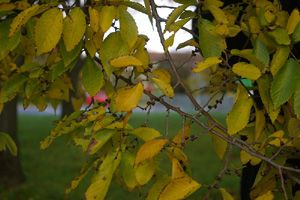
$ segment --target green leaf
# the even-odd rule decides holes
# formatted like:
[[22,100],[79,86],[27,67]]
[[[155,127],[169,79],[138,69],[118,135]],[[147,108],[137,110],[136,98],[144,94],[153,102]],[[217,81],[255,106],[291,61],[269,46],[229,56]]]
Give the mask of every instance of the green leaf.
[[266,33],[267,37],[268,36],[276,42],[277,44],[282,45],[288,45],[292,42],[291,41],[288,34],[287,33],[284,29],[281,28],[277,28],[271,31],[267,32]]
[[60,50],[64,63],[65,66],[67,66],[75,60],[80,53],[82,48],[82,40],[80,41],[78,45],[74,46],[76,47],[70,51],[68,51],[67,52],[66,47],[63,41],[63,40],[60,40],[59,44],[60,48]]
[[146,127],[141,127],[136,129],[135,129],[131,132],[129,134],[135,137],[145,141],[151,140],[162,136],[158,131],[152,128]]
[[9,151],[10,151],[12,155],[17,156],[18,152],[17,147],[15,143],[11,137],[6,133],[0,132],[0,151],[6,150],[6,145]]
[[21,89],[24,85],[28,78],[23,75],[17,75],[7,82],[6,82],[4,86],[1,90],[0,95],[0,103],[4,103],[13,99]]
[[260,39],[256,38],[254,42],[253,49],[253,53],[252,51],[253,55],[254,55],[262,62],[263,62],[266,67],[269,63],[270,59],[267,47],[266,46]]
[[78,7],[76,7],[68,14],[64,20],[63,29],[63,38],[66,48],[67,51],[71,51],[81,40],[86,30],[86,22],[85,15],[82,10]]
[[40,7],[39,4],[37,4],[33,6],[28,8],[17,15],[17,17],[15,17],[11,25],[11,28],[9,33],[9,37],[12,37],[15,33],[19,31],[23,25],[25,25],[28,20],[33,16],[34,16],[36,12],[37,12]]
[[92,183],[87,190],[85,194],[87,200],[103,200],[105,197],[108,190],[114,173],[121,160],[121,157],[120,152],[118,149],[113,152],[109,153],[105,158],[98,171],[91,179]]
[[41,67],[40,64],[39,64],[35,62],[30,62],[26,63],[20,67],[20,71],[23,72],[28,71],[35,68],[40,68]]
[[97,133],[92,137],[89,145],[86,152],[91,155],[95,154],[98,150],[99,150],[107,143],[109,139],[111,139],[113,135],[118,131],[116,130],[104,130]]
[[275,110],[277,108],[284,103],[291,97],[295,90],[298,82],[299,82],[299,71],[297,61],[291,58],[285,64],[278,72],[275,76],[273,82],[271,86],[271,98],[273,102]]
[[56,80],[55,79],[66,71],[73,67],[76,64],[78,57],[76,59],[71,62],[73,63],[71,63],[67,66],[64,65],[64,61],[62,60],[60,60],[58,64],[56,66],[52,74],[52,81]]
[[273,57],[270,68],[272,74],[274,77],[279,70],[286,62],[289,56],[290,51],[290,47],[289,46],[285,46],[282,45],[278,46],[276,52]]
[[37,48],[37,55],[40,55],[47,52],[51,51],[56,45],[59,42],[63,28],[63,16],[62,11],[61,11],[57,8],[52,8],[44,13],[37,22],[35,28],[35,40]]
[[109,78],[114,70],[114,67],[109,64],[109,60],[110,60],[119,56],[123,55],[127,55],[129,54],[129,50],[128,46],[124,41],[121,36],[120,32],[113,32],[106,37],[101,46],[99,54],[100,54],[100,58],[101,60],[105,71]]
[[8,37],[9,33],[9,29],[12,21],[11,19],[8,19],[1,23],[0,24],[0,61],[6,57],[10,51],[11,51],[15,48],[16,48],[19,43],[21,36],[21,32],[19,31],[10,38]]
[[122,168],[122,173],[124,181],[127,186],[129,190],[129,191],[133,191],[133,190],[138,183],[137,182],[135,175],[134,166],[133,168],[134,162],[134,154],[128,153],[130,152],[126,152],[122,154],[121,166]]
[[222,48],[216,40],[210,33],[207,29],[205,25],[199,20],[198,26],[199,32],[199,42],[201,50],[205,59],[209,58],[210,57],[220,57],[222,50]]
[[166,144],[169,140],[167,139],[162,139],[158,140],[150,140],[144,143],[139,149],[136,155],[136,156],[135,160],[134,165],[137,165],[142,162],[148,159],[150,159],[152,158],[160,152],[160,151]]
[[175,179],[174,179],[166,185],[166,187],[160,192],[158,200],[175,200],[184,199],[201,187],[201,184],[198,183],[191,178],[186,176],[187,177],[183,177]]
[[166,32],[169,28],[182,13],[189,5],[190,7],[190,4],[184,4],[186,5],[182,5],[174,9],[169,15],[167,19],[167,20],[164,32]]
[[119,7],[120,19],[120,32],[122,37],[127,44],[128,44],[129,48],[133,47],[136,42],[138,38],[138,28],[135,22],[135,20],[131,15],[130,13],[129,13],[121,7]]
[[253,80],[257,80],[262,74],[260,70],[255,66],[251,64],[248,64],[244,62],[240,62],[238,63],[233,65],[232,70],[235,73],[249,79]]
[[293,31],[292,37],[295,43],[300,41],[300,21],[295,28],[294,33]]
[[145,7],[143,6],[139,3],[135,2],[124,1],[119,3],[121,4],[119,5],[124,5],[136,10],[145,14],[149,14],[148,13]]
[[300,83],[299,81],[295,90],[294,102],[294,106],[295,112],[297,115],[298,120],[300,117]]
[[103,74],[102,72],[96,64],[94,60],[89,56],[87,56],[84,64],[82,70],[82,81],[83,85],[86,90],[92,97],[99,92],[101,88],[103,85]]
[[138,84],[132,87],[125,87],[120,89],[116,92],[115,101],[117,108],[118,112],[119,111],[125,112],[133,110],[138,104],[140,99],[141,99],[143,92],[143,85],[140,83],[138,83]]
[[234,135],[235,134],[244,128],[245,128],[249,121],[250,113],[251,108],[253,103],[251,98],[247,98],[249,99],[243,99],[237,102],[233,107],[229,113],[226,118],[226,122],[228,130],[228,134],[230,135]]

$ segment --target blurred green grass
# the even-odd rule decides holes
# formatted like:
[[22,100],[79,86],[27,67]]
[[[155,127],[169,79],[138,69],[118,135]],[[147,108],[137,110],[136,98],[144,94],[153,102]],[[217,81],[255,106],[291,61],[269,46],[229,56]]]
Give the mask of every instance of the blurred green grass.
[[[79,200],[84,199],[84,193],[90,183],[88,176],[80,183],[78,187],[67,196],[64,195],[65,189],[69,187],[71,182],[87,159],[87,156],[78,148],[72,145],[68,147],[66,145],[65,137],[61,137],[55,140],[51,146],[45,150],[40,150],[39,146],[39,142],[49,135],[51,130],[54,126],[53,120],[59,119],[58,117],[43,115],[19,115],[18,120],[19,137],[20,143],[20,155],[22,167],[27,178],[26,183],[8,192],[4,192],[0,190],[0,199],[7,200],[43,200],[70,199]],[[189,159],[191,165],[192,177],[200,183],[211,185],[222,168],[224,164],[217,157],[213,149],[209,135],[205,134],[194,141],[189,143],[185,151]],[[111,187],[105,199],[111,200],[126,199],[144,199],[144,196],[140,197],[136,189],[132,192],[124,191],[117,183],[112,183]],[[237,200],[239,195],[239,177],[232,175],[223,175],[222,180],[219,184],[219,187],[225,187]],[[166,113],[151,113],[147,126],[155,128],[164,135],[166,131]],[[182,127],[182,119],[179,114],[170,113],[169,134],[170,137],[175,136]],[[134,113],[129,122],[132,126],[136,128],[144,124],[147,115],[143,113]],[[208,190],[204,187],[202,187],[187,199],[202,199]],[[213,114],[216,119],[225,125],[226,113],[218,112]],[[191,130],[191,134],[196,135],[203,130],[199,125],[193,124]],[[240,163],[238,154],[235,150],[230,161],[236,166]],[[221,199],[220,193],[213,188],[211,195],[211,199]],[[167,160],[163,160],[163,168],[171,169],[171,163]],[[152,185],[146,185],[145,191]]]

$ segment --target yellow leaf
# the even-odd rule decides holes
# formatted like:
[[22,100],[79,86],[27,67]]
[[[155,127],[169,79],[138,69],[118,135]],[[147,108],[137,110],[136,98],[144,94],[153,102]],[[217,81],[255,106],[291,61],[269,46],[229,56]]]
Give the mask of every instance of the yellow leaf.
[[160,193],[167,184],[171,181],[171,177],[168,175],[166,174],[162,177],[158,178],[154,184],[152,186],[147,195],[146,200],[157,200],[160,194]]
[[171,83],[171,76],[169,72],[167,70],[163,69],[157,69],[153,71],[152,70],[152,74],[155,76],[159,79],[163,80],[168,83]]
[[164,94],[169,98],[173,98],[174,96],[174,91],[171,85],[163,80],[156,78],[152,78],[151,80],[155,83]]
[[138,104],[140,99],[141,99],[143,92],[143,85],[140,83],[138,83],[138,84],[132,87],[127,87],[119,89],[116,93],[115,99],[115,103],[117,107],[117,110],[120,111],[125,112],[133,110]]
[[1,3],[0,6],[0,12],[3,11],[7,11],[14,10],[16,7],[17,6],[13,3]]
[[200,72],[216,64],[218,64],[222,62],[222,60],[221,60],[217,57],[211,57],[207,58],[205,61],[198,63],[197,64],[197,68],[194,68],[193,71],[196,72]]
[[251,16],[249,19],[249,25],[250,31],[252,34],[256,34],[260,33],[260,31],[261,27],[260,27],[258,18],[255,16]]
[[240,158],[243,164],[245,164],[249,162],[251,160],[252,156],[248,153],[243,150],[241,150],[240,153]]
[[9,37],[12,37],[16,32],[20,30],[23,25],[35,14],[40,7],[38,4],[35,5],[23,11],[16,16],[13,21],[11,25],[10,34],[9,32]]
[[135,161],[135,165],[137,165],[142,162],[148,159],[150,159],[152,158],[160,152],[160,151],[166,144],[169,140],[167,139],[161,139],[159,140],[150,140],[144,143],[139,149],[136,155]]
[[137,179],[138,184],[143,186],[144,185],[151,179],[154,174],[156,168],[155,163],[153,159],[149,159],[139,164],[134,166],[136,181]]
[[127,44],[128,44],[129,48],[133,47],[136,42],[138,38],[138,28],[136,24],[135,20],[131,15],[131,14],[121,7],[119,7],[120,21],[120,32],[122,37]]
[[115,14],[115,10],[114,6],[104,6],[101,11],[100,14],[100,26],[103,32],[105,32],[110,28],[112,24],[112,20],[114,19]]
[[92,8],[93,7],[89,7],[90,23],[91,26],[95,33],[96,32],[100,29],[100,16],[97,10]]
[[99,50],[102,43],[102,42],[104,35],[103,31],[100,29],[99,28],[98,33],[97,31],[94,35],[93,33],[92,40],[94,45],[97,50]]
[[[187,123],[185,126],[184,137],[183,134],[183,129],[181,129],[173,139],[173,141],[172,139],[173,143],[176,143],[176,146],[180,147],[185,146],[186,143],[188,138],[190,137],[190,123]],[[184,139],[181,138],[183,137]],[[181,144],[184,143],[183,145]]]
[[146,141],[154,139],[162,136],[158,131],[152,128],[146,127],[141,127],[139,128],[138,128],[129,133],[131,135],[142,140]]
[[266,193],[256,198],[255,200],[273,200],[274,199],[274,195],[272,191],[271,190]]
[[37,48],[37,55],[40,55],[47,52],[51,51],[56,46],[60,39],[63,28],[63,16],[62,11],[56,8],[52,8],[44,13],[37,22],[35,28],[35,40]]
[[95,131],[95,132],[99,130],[108,124],[114,121],[115,119],[116,118],[110,115],[108,116],[106,116],[101,119],[98,121],[98,120],[95,122],[94,123],[93,131]]
[[66,50],[69,51],[70,51],[79,43],[83,36],[86,30],[86,22],[85,15],[82,10],[78,7],[76,7],[68,14],[64,20],[63,31],[63,39],[66,46]]
[[84,97],[78,98],[80,99],[74,98],[72,96],[71,100],[72,106],[74,110],[75,111],[76,111],[80,110],[84,102]]
[[223,199],[224,200],[234,200],[234,198],[227,192],[225,188],[220,188],[219,191],[221,192]]
[[186,176],[187,177],[176,178],[178,179],[173,179],[161,192],[158,198],[158,200],[175,200],[184,199],[201,187],[201,184],[198,183],[191,178]]
[[299,22],[300,20],[300,16],[299,12],[297,8],[295,8],[292,12],[288,20],[286,28],[286,33],[287,31],[288,35],[292,34],[294,32],[295,28]]
[[173,158],[172,161],[172,179],[175,180],[173,179],[184,177],[186,175],[181,165],[177,159],[175,158]]
[[126,56],[121,56],[113,59],[109,61],[109,64],[113,66],[114,67],[120,67],[137,66],[141,66],[143,65],[142,62],[133,56],[128,55]]
[[244,99],[248,99],[249,95],[247,90],[243,85],[239,84],[238,85],[236,95],[236,97],[234,103],[234,104],[240,100]]
[[235,63],[233,67],[232,66],[232,70],[233,72],[242,76],[249,79],[253,80],[257,80],[262,74],[260,70],[255,66],[251,64],[248,64],[244,62],[240,62],[236,64]]
[[229,135],[232,135],[238,132],[244,128],[245,128],[249,121],[250,113],[251,108],[253,103],[251,98],[247,98],[249,99],[244,99],[236,103],[231,110],[227,116],[226,119],[227,126]]
[[221,1],[217,0],[205,0],[205,5],[212,5],[217,7],[221,7],[225,4]]
[[89,26],[88,25],[86,30],[85,37],[85,47],[91,57],[94,58],[94,56],[97,51],[96,47],[93,41],[94,32],[92,28]]
[[36,104],[36,106],[39,110],[40,111],[44,111],[45,110],[47,106],[46,95],[41,95],[43,96],[39,96],[35,104]]
[[229,35],[229,26],[228,28],[227,24],[223,24],[221,25],[217,25],[215,30],[214,31],[220,35],[225,36]]

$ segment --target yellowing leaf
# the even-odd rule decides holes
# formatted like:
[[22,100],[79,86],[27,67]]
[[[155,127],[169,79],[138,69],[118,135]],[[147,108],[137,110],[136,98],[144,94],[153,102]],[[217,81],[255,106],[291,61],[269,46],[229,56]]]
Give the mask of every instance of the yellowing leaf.
[[169,47],[173,45],[174,41],[175,34],[172,35],[168,38],[165,40],[163,44],[164,44],[164,46],[165,54],[167,52]]
[[299,12],[297,8],[295,8],[292,12],[288,20],[286,27],[286,31],[288,35],[292,34],[294,31],[296,27],[300,20],[300,16]]
[[127,152],[126,151],[123,155],[122,153],[122,159],[121,163],[122,169],[122,173],[124,181],[127,186],[130,192],[131,191],[135,188],[135,186],[138,184],[135,176],[135,172],[133,167],[134,161],[134,154],[131,154]]
[[135,172],[135,176],[137,181],[139,185],[145,185],[151,179],[154,174],[156,168],[155,163],[153,159],[149,159],[137,165],[136,164],[134,168]]
[[158,131],[152,128],[146,127],[141,127],[139,128],[138,128],[129,133],[131,135],[142,140],[146,141],[154,139],[162,136]]
[[28,79],[28,78],[22,75],[17,75],[7,82],[4,85],[1,89],[0,96],[0,103],[4,103],[13,99],[17,94],[23,86]]
[[70,51],[79,43],[83,36],[86,30],[86,24],[85,15],[82,10],[78,7],[76,7],[68,14],[64,20],[63,31],[63,38],[66,48],[67,51]]
[[93,59],[89,56],[87,56],[83,67],[82,70],[82,81],[83,85],[87,91],[92,97],[99,92],[103,84],[103,74],[99,68],[95,63]]
[[113,59],[109,61],[109,64],[114,67],[120,67],[137,66],[141,66],[143,65],[142,62],[133,56],[128,55],[126,56],[121,56]]
[[153,76],[154,75],[159,79],[163,80],[168,83],[171,83],[171,76],[169,72],[167,70],[163,69],[157,69],[153,71],[152,72]]
[[113,6],[104,6],[101,11],[99,17],[100,15],[100,26],[103,32],[105,32],[110,28],[112,24],[112,20],[114,19],[115,13],[115,7]]
[[135,20],[131,15],[130,13],[129,13],[121,7],[119,7],[120,19],[120,29],[121,35],[125,42],[128,44],[129,48],[133,47],[136,42],[138,38],[138,28],[135,22]]
[[185,4],[183,5],[182,5],[174,9],[170,14],[167,19],[165,28],[164,32],[166,32],[169,28],[179,16],[190,4]]
[[92,8],[93,7],[89,7],[90,23],[91,26],[95,33],[96,32],[100,29],[100,16],[97,10]]
[[164,94],[169,98],[173,98],[174,96],[174,91],[171,85],[163,80],[156,78],[152,78],[151,80],[155,83]]
[[17,156],[18,152],[17,147],[15,143],[11,137],[6,133],[0,132],[0,152],[7,149],[5,148],[7,147],[9,151],[10,151],[13,156]]
[[258,18],[255,16],[251,16],[249,19],[249,25],[250,31],[252,34],[256,34],[254,33],[258,34],[260,31],[260,27],[261,29]]
[[232,67],[232,71],[235,73],[240,75],[244,77],[252,80],[256,80],[262,75],[260,70],[258,68],[251,64],[248,64],[244,62],[240,62],[236,64]]
[[173,180],[177,178],[180,178],[185,176],[185,173],[181,165],[177,159],[175,158],[173,158],[172,161],[172,178]]
[[175,200],[184,199],[201,187],[201,184],[198,183],[191,178],[189,177],[182,177],[173,180],[162,190],[158,198],[158,200]]
[[135,161],[134,164],[137,165],[142,162],[148,159],[150,159],[152,158],[160,152],[160,151],[166,144],[169,140],[167,139],[161,139],[159,140],[150,140],[144,143],[139,149],[136,155]]
[[56,45],[59,42],[63,28],[63,16],[62,11],[56,8],[52,8],[44,13],[37,22],[35,28],[35,40],[37,48],[37,55],[40,55],[47,52],[51,51]]
[[251,108],[253,103],[251,98],[247,98],[249,99],[245,99],[241,100],[235,104],[227,116],[226,119],[227,126],[229,135],[232,135],[238,132],[244,128],[245,128],[249,121],[250,113]]
[[273,30],[266,33],[267,35],[268,36],[276,42],[277,44],[282,45],[288,45],[292,42],[291,41],[288,34],[287,33],[284,29],[280,28],[277,28]]
[[248,60],[252,64],[259,68],[261,70],[263,70],[265,66],[265,64],[258,58],[253,54],[253,50],[249,49],[241,50],[241,51],[236,49],[232,49],[231,52],[231,54],[239,56]]
[[188,122],[187,124],[186,122],[184,134],[183,136],[183,129],[181,129],[173,139],[172,141],[179,147],[185,146],[186,143],[188,138],[190,137],[190,123]]
[[160,193],[167,184],[171,181],[171,177],[166,174],[162,177],[158,179],[157,180],[152,186],[147,195],[147,196],[146,200],[157,200],[159,195],[160,195]]
[[256,198],[255,200],[273,200],[274,199],[274,195],[272,191],[271,190],[266,193]]
[[219,191],[221,192],[223,199],[224,200],[234,200],[234,198],[227,192],[225,188],[220,188]]
[[222,62],[222,60],[221,60],[217,57],[210,57],[206,59],[205,60],[205,61],[198,63],[197,64],[197,68],[194,68],[193,71],[196,72],[200,72],[216,64],[218,64]]
[[265,126],[265,120],[266,122],[265,118],[264,113],[265,115],[265,110],[258,110],[256,107],[256,113],[255,111],[256,116],[255,125],[255,141],[259,141],[258,140]]
[[243,164],[245,164],[249,162],[251,160],[252,156],[248,153],[243,150],[241,150],[240,153],[240,158]]
[[205,4],[205,6],[212,14],[218,23],[224,24],[228,24],[228,18],[224,11],[216,6],[209,4]]
[[12,37],[16,32],[20,30],[23,25],[35,14],[40,7],[37,3],[36,5],[32,6],[18,14],[14,19],[11,25],[11,28],[9,33],[9,37]]
[[[210,136],[213,144],[214,150],[216,153],[219,159],[222,160],[227,149],[227,147],[228,143],[223,139],[216,135],[211,132],[210,131]],[[227,137],[224,133],[217,128],[213,128],[213,130],[219,133],[225,137]],[[209,126],[211,126],[210,123]]]
[[86,152],[91,155],[95,154],[98,150],[102,148],[113,136],[117,131],[115,130],[104,130],[95,134],[90,141]]
[[97,173],[91,179],[92,183],[87,190],[85,194],[87,200],[103,200],[105,197],[108,190],[115,170],[119,164],[121,159],[120,153],[121,152],[117,150],[114,152],[110,153],[106,156]]
[[133,110],[138,104],[140,99],[141,99],[143,92],[143,85],[140,83],[138,83],[138,84],[132,87],[127,87],[119,89],[116,93],[115,99],[116,107],[117,105],[117,110],[120,111],[124,112]]
[[281,45],[279,47],[278,45],[276,52],[273,57],[271,64],[271,67],[270,67],[272,75],[275,76],[276,74],[279,70],[285,63],[287,60],[289,56],[290,50],[289,46],[285,46]]

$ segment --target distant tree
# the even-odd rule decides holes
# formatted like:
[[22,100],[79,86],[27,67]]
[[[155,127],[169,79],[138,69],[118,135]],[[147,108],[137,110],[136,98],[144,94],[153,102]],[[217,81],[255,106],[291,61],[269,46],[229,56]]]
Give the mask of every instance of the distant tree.
[[[184,199],[201,187],[207,189],[206,199],[214,188],[219,190],[224,199],[234,199],[224,188],[219,188],[218,183],[227,171],[233,147],[240,149],[240,158],[243,165],[236,169],[236,175],[248,163],[260,166],[250,194],[251,199],[298,199],[300,194],[294,186],[300,184],[298,164],[286,160],[299,159],[299,127],[300,105],[299,66],[297,56],[293,52],[293,46],[300,41],[300,15],[297,8],[290,13],[283,11],[280,1],[250,0],[224,6],[222,1],[214,0],[176,0],[178,6],[158,6],[154,0],[144,0],[144,5],[131,1],[109,1],[93,0],[80,6],[70,5],[60,0],[18,1],[3,0],[0,6],[0,64],[1,82],[0,103],[3,104],[14,99],[18,93],[24,98],[24,109],[32,102],[42,112],[50,102],[55,108],[61,100],[70,101],[70,91],[75,91],[82,95],[86,92],[93,97],[103,88],[109,100],[104,102],[94,101],[80,111],[83,101],[79,97],[72,100],[74,112],[60,120],[47,138],[41,142],[41,149],[48,148],[52,141],[61,135],[65,135],[90,156],[90,160],[86,163],[66,193],[76,188],[79,183],[89,172],[93,173],[90,185],[86,192],[86,199],[104,199],[113,177],[121,179],[120,183],[130,191],[136,188],[141,192],[141,188],[153,178],[155,182],[148,192],[147,199]],[[225,160],[223,168],[210,186],[193,179],[185,149],[192,141],[196,142],[205,134],[210,134],[215,151],[218,157]],[[191,34],[191,38],[179,45],[177,49],[192,46],[199,50],[204,59],[191,71],[196,74],[208,69],[211,77],[206,86],[189,88],[183,80],[178,66],[174,63],[168,48],[173,45],[177,31],[182,29]],[[147,126],[148,117],[143,126],[135,129],[127,123],[135,109],[142,109],[149,116],[155,103],[162,103],[166,108],[168,122],[170,110],[182,115],[182,128],[173,139],[168,134],[168,125],[164,136],[156,130]],[[140,35],[134,17],[126,10],[129,7],[148,15],[150,22],[156,26],[170,69],[155,68],[156,63],[150,61],[149,54],[145,46],[149,38],[144,35]],[[209,112],[221,104],[227,90],[236,90],[235,103],[226,118],[226,126],[218,123]],[[192,113],[183,111],[180,107],[172,105],[168,100],[174,98],[174,90],[180,86],[193,105],[196,111]],[[83,53],[87,54],[79,76],[84,88],[74,88],[69,74],[77,68],[76,64]],[[246,36],[249,49],[228,49],[227,45],[242,33]],[[200,105],[194,97],[194,92],[209,90],[211,95],[206,104]],[[161,90],[161,97],[143,88],[148,81],[154,84]],[[193,122],[206,129],[197,135],[190,135],[190,129]],[[172,167],[170,174],[160,170],[160,162],[169,162]],[[183,26],[194,19],[197,23],[198,33]],[[160,17],[159,8],[167,8],[171,10],[167,20]],[[24,65],[17,67],[14,60],[19,56],[24,56]],[[148,96],[147,106],[143,107],[138,103],[143,95]],[[200,17],[209,12],[213,17],[211,21]],[[249,79],[253,85],[244,84],[244,79]],[[169,160],[162,160],[162,154],[168,155]],[[201,121],[199,117],[205,117],[208,123]],[[171,37],[165,38],[167,32],[171,33]],[[1,148],[8,143],[0,142]],[[114,31],[106,33],[112,26]],[[258,107],[257,99],[263,103]],[[239,136],[245,136],[247,140],[242,140]],[[232,58],[238,58],[232,63]],[[174,75],[173,79],[169,71]]]

